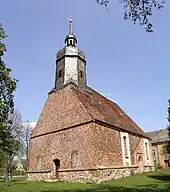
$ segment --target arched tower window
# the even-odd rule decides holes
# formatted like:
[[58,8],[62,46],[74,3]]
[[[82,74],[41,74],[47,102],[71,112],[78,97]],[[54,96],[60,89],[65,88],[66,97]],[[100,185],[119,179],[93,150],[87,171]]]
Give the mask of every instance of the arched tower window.
[[72,45],[72,40],[70,40],[70,45]]
[[58,78],[61,78],[62,76],[62,70],[59,70],[58,74]]
[[80,77],[83,78],[83,72],[84,71],[80,70]]

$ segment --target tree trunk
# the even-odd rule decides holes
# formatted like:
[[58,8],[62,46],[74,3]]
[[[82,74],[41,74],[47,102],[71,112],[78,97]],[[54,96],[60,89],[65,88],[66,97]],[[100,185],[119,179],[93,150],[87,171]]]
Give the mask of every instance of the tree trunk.
[[9,166],[7,166],[9,165],[5,166],[4,173],[5,183],[5,187],[8,187],[9,185]]
[[11,164],[13,160],[13,155],[10,157],[9,158],[7,161],[4,171],[5,185],[7,188],[9,185],[9,176]]

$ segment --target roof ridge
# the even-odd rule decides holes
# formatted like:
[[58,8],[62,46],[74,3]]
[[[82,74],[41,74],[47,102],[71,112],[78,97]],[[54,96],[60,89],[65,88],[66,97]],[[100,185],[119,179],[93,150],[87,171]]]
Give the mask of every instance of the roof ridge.
[[121,108],[117,103],[106,97],[100,93],[89,87],[88,88],[90,89],[95,92],[95,93],[100,95],[101,96],[105,99],[108,99],[106,100],[112,104],[115,104],[116,106],[120,111],[122,113],[126,116],[124,117],[131,121],[134,125],[135,127],[136,125],[139,130],[140,128],[140,132],[141,131],[145,134],[146,134],[133,120],[125,111],[121,109]]
[[98,121],[98,120],[109,125],[119,127],[119,128],[128,132],[134,133],[148,138],[147,134],[124,112],[118,104],[104,96],[96,91],[89,87],[88,86],[86,90],[81,90],[77,88],[73,87],[72,90],[77,99],[79,100],[82,106],[87,113],[93,121]]

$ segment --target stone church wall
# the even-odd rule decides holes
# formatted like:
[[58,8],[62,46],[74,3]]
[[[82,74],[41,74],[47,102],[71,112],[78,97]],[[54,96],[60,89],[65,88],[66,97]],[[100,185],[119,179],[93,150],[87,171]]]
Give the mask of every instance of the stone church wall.
[[[123,166],[122,151],[121,141],[120,136],[120,132],[110,128],[105,127],[96,123],[88,123],[83,125],[54,133],[38,137],[31,139],[31,143],[30,152],[31,157],[29,161],[29,166],[28,179],[44,180],[51,179],[57,179],[69,181],[94,182],[100,182],[111,179],[116,179],[140,172],[152,170],[150,166],[145,167],[145,163],[142,164],[142,170],[137,160],[138,154],[144,154],[143,138],[132,135],[129,134],[129,140],[131,155],[131,166],[127,167]],[[55,165],[53,161],[55,159],[60,159],[60,167],[57,172],[57,178],[56,176],[56,170]]]
[[[153,166],[153,160],[152,156],[151,147],[150,143],[148,139],[144,139],[144,138],[132,135],[129,135],[130,141],[131,158],[131,161],[132,165],[142,166],[146,166],[149,165]],[[146,158],[144,142],[147,141],[149,145],[148,148],[149,158],[147,161]]]
[[[75,169],[59,170],[58,179],[52,179],[52,175],[51,172],[37,172],[28,173],[28,180],[39,180],[39,181],[43,180],[53,182],[57,181],[57,180],[70,182],[95,183],[99,183],[107,181],[113,179],[119,179],[125,177],[126,177],[140,173],[140,169],[138,166],[120,167],[113,167],[109,166],[111,167],[96,168],[86,169]],[[144,165],[142,173],[143,172],[153,171],[154,169],[154,167],[150,166],[145,166]]]
[[77,127],[61,131],[55,133],[42,136],[31,139],[30,146],[31,144],[29,153],[31,157],[29,160],[29,171],[42,170],[54,170],[54,166],[53,159],[60,159],[60,168],[62,169],[77,168],[81,167],[82,168],[88,168],[98,166],[112,165],[117,166],[122,166],[122,159],[120,137],[120,133],[115,130],[107,129],[104,127],[94,123],[90,123],[83,125]]
[[[84,183],[88,182],[93,183],[99,183],[107,181],[113,179],[119,179],[125,177],[126,177],[140,173],[140,170],[138,166],[132,166],[128,167],[105,167],[96,169],[78,170],[60,170],[59,173],[59,180],[63,181],[74,182],[80,182]],[[146,166],[143,168],[143,172],[153,171],[154,169],[154,168],[150,166]]]

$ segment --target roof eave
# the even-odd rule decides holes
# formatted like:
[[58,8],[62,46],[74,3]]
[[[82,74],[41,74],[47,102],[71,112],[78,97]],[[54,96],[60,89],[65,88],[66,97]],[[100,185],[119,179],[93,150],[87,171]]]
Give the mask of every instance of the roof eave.
[[94,122],[101,125],[108,126],[106,127],[112,128],[119,131],[126,132],[130,133],[130,134],[138,136],[149,139],[149,140],[153,140],[151,138],[146,135],[144,135],[133,132],[126,130],[120,127],[118,127],[109,123],[107,123],[103,121],[97,119],[93,119]]

